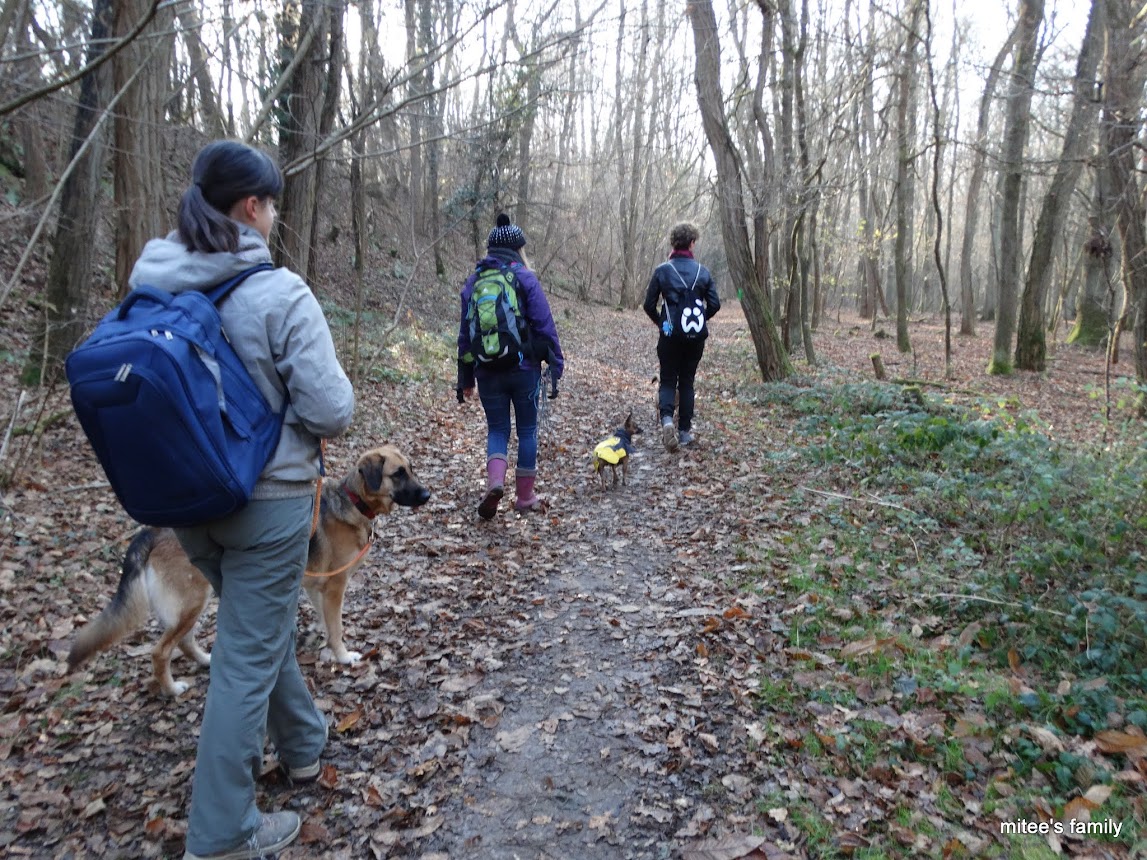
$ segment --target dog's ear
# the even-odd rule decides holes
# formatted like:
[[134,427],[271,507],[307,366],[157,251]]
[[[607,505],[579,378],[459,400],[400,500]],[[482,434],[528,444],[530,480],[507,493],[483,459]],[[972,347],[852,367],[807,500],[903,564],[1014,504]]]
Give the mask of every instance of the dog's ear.
[[375,455],[366,459],[359,467],[359,472],[367,489],[375,493],[379,492],[384,478],[385,457],[381,455]]

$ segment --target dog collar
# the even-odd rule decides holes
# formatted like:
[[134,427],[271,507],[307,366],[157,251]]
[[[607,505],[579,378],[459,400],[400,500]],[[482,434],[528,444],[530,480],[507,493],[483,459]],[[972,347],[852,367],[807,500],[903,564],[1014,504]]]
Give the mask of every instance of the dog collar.
[[360,512],[369,519],[373,519],[377,516],[377,512],[373,509],[356,494],[348,488],[344,488],[349,499]]

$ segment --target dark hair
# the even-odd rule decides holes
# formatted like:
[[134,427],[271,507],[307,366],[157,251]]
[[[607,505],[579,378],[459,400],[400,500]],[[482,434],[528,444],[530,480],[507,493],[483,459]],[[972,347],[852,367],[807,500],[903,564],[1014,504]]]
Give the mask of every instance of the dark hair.
[[684,250],[688,249],[690,245],[698,239],[700,234],[696,227],[690,223],[685,222],[675,225],[670,232],[669,239],[671,247],[675,250]]
[[207,144],[197,155],[191,169],[191,184],[182,196],[179,207],[178,234],[189,250],[202,252],[237,251],[239,235],[237,224],[227,215],[235,203],[244,197],[277,198],[283,190],[283,175],[270,156],[258,149],[237,141],[222,140]]

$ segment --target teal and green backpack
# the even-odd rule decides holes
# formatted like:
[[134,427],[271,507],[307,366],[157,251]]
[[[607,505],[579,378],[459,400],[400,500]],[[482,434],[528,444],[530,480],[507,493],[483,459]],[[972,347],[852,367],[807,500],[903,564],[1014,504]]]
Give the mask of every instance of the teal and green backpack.
[[492,369],[509,369],[517,366],[521,360],[528,329],[521,309],[515,275],[508,266],[484,267],[479,265],[467,313],[472,353],[477,364]]

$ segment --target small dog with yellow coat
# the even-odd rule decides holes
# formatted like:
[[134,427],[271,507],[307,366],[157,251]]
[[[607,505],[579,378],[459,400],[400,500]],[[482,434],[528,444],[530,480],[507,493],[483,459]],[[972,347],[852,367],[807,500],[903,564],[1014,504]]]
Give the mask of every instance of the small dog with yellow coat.
[[612,485],[616,486],[618,482],[618,467],[621,471],[621,484],[626,485],[628,464],[633,450],[633,437],[642,432],[630,410],[621,428],[617,428],[612,435],[601,441],[596,445],[592,453],[593,470],[599,475],[602,489],[606,489],[606,466],[612,472],[613,478]]

